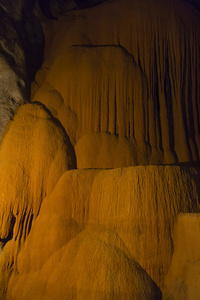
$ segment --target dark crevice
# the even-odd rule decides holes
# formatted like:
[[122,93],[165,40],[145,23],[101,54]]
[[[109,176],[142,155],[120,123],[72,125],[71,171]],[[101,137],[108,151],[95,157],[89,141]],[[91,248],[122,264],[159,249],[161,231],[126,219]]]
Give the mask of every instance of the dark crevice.
[[5,244],[11,240],[12,240],[13,236],[13,231],[16,220],[15,216],[12,215],[10,218],[9,223],[10,221],[9,228],[9,232],[6,238],[0,238],[0,243],[4,245],[3,246],[4,248]]
[[[190,146],[188,142],[190,137],[189,130],[189,126],[187,121],[186,108],[187,100],[189,99],[185,98],[188,96],[186,92],[186,83],[188,84],[189,82],[185,82],[190,78],[187,78],[186,73],[188,71],[187,67],[189,67],[190,61],[186,62],[186,54],[187,56],[186,47],[186,41],[184,47],[183,59],[181,62],[182,66],[182,70],[181,75],[182,76],[181,81],[181,111],[183,119],[183,123],[186,140],[186,144],[187,142],[190,157],[192,158],[192,155]],[[190,120],[190,116],[188,116],[189,118]]]
[[30,231],[32,226],[33,218],[33,214],[31,214],[28,227],[28,235]]
[[162,133],[161,129],[160,112],[159,94],[159,81],[158,77],[157,62],[157,57],[156,48],[155,46],[154,55],[154,70],[153,68],[154,85],[153,90],[154,88],[154,99],[155,117],[157,125],[158,132],[159,138],[159,143],[158,147],[162,150],[163,150],[162,145]]
[[170,149],[173,150],[174,150],[174,131],[173,112],[172,96],[171,89],[171,84],[169,70],[169,58],[167,53],[165,65],[166,67],[165,71],[164,86],[164,90],[166,102],[167,110],[167,116],[169,132],[169,137]]

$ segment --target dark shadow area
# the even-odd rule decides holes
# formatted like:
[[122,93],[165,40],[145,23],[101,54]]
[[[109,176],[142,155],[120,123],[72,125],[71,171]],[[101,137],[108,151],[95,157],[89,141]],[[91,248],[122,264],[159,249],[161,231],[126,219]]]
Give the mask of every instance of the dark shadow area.
[[173,164],[160,164],[163,166],[178,166],[182,167],[195,168],[200,169],[200,161],[194,161],[190,162],[181,162]]
[[9,226],[10,224],[9,228],[9,232],[7,237],[2,239],[0,237],[0,243],[4,244],[3,245],[3,248],[7,242],[11,240],[12,240],[13,236],[13,231],[16,220],[15,216],[12,215],[10,218],[10,222]]

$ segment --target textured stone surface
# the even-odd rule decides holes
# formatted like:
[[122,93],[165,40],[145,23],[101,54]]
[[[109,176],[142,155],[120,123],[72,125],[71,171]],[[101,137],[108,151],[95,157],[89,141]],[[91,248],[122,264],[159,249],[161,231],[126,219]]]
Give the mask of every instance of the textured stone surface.
[[[142,268],[136,263],[123,243],[116,233],[98,225],[93,224],[88,226],[78,235],[67,244],[61,248],[50,257],[39,272],[31,273],[15,277],[13,276],[10,281],[10,287],[8,291],[7,299],[26,299],[30,297],[34,299],[125,299],[161,299],[161,293],[156,285]],[[25,277],[27,284],[23,284]]]
[[26,67],[24,50],[21,42],[20,37],[12,21],[8,15],[0,8],[0,137],[1,137],[7,123],[13,117],[14,113],[18,106],[25,103],[25,95]]
[[40,269],[49,257],[53,253],[64,245],[81,231],[83,230],[88,220],[89,212],[89,201],[93,180],[98,170],[73,170],[69,172],[66,172],[61,178],[50,196],[44,199],[42,203],[40,213],[30,234],[27,241],[24,246],[19,255],[18,262],[18,269],[20,273],[26,273],[33,272]]
[[[75,11],[69,13],[50,25],[46,33],[46,46],[45,58],[42,68],[46,83],[51,85],[62,97],[67,108],[71,108],[76,115],[78,122],[76,141],[89,133],[110,133],[120,137],[134,138],[136,147],[131,150],[137,157],[142,150],[144,164],[170,163],[190,161],[197,161],[199,157],[200,142],[199,107],[199,36],[200,24],[199,11],[185,1],[178,0],[168,2],[164,1],[128,1],[107,1],[91,10]],[[96,167],[98,163],[91,157],[92,162],[88,160],[88,166]],[[130,160],[132,164],[141,164],[140,159],[138,163]],[[113,167],[117,164],[110,163],[109,167]],[[78,156],[85,156],[78,151]],[[69,128],[68,136],[72,135]]]
[[[124,245],[117,235],[113,232],[103,228],[95,225],[88,227],[71,241],[64,247],[64,254],[61,260],[56,265],[59,267],[53,271],[47,285],[46,299],[53,299],[53,297],[57,297],[61,299],[112,299],[161,299],[161,293],[155,284],[139,265],[134,261]],[[60,284],[54,287],[55,277]],[[66,278],[63,285],[63,277]]]
[[108,227],[116,231],[136,260],[147,272],[158,285],[162,288],[164,278],[170,265],[173,252],[173,248],[172,235],[175,221],[180,212],[199,212],[199,185],[200,175],[199,170],[168,166],[140,166],[134,167],[104,171],[99,173],[94,180],[90,203],[90,211],[89,220],[93,220]]
[[6,61],[4,57],[0,54],[0,109],[0,138],[2,138],[6,126],[10,119],[12,119],[15,112],[17,108],[21,105],[25,103],[25,84],[23,80],[14,72]]
[[[59,19],[49,22],[42,16],[36,1],[12,0],[8,2],[0,0],[0,127],[2,122],[2,131],[18,106],[24,103],[27,80],[32,78],[41,61],[44,38],[41,29],[45,30],[45,57],[42,67],[37,73],[32,90],[33,99],[39,102],[21,107],[5,131],[0,150],[0,298],[9,300],[46,299],[161,299],[161,294],[156,284],[163,290],[165,299],[195,299],[199,293],[199,248],[197,215],[180,217],[174,238],[173,232],[179,213],[200,213],[200,169],[176,166],[147,166],[143,165],[188,163],[199,161],[200,153],[200,97],[199,75],[200,57],[199,53],[200,12],[187,1],[123,0],[106,1],[91,9],[80,9],[98,4],[99,0],[71,1],[40,1],[42,8],[47,8],[49,17],[59,16],[62,9],[64,13]],[[79,169],[67,171],[77,165]],[[125,167],[117,169],[103,169]]]
[[67,137],[62,129],[41,105],[33,104],[28,104],[19,108],[13,122],[10,122],[7,133],[1,145],[0,152],[0,224],[0,239],[2,247],[2,252],[0,256],[0,276],[1,300],[6,289],[6,282],[16,262],[18,251],[26,238],[37,215],[38,215],[42,201],[46,195],[50,194],[61,175],[68,169],[75,167],[75,159],[72,147]]
[[175,232],[173,237],[174,247],[174,252],[171,265],[165,280],[165,284],[166,286],[163,295],[164,299],[178,300],[185,299],[191,300],[194,299],[198,299],[200,294],[200,288],[199,284],[200,278],[200,214],[180,214],[178,218]]
[[[170,266],[173,252],[172,236],[174,225],[180,212],[200,212],[199,197],[199,171],[195,169],[166,166],[141,166],[121,169],[107,170],[75,170],[66,172],[59,181],[51,195],[46,198],[42,203],[40,212],[27,239],[18,256],[17,269],[9,283],[8,294],[8,299],[13,299],[18,295],[19,299],[25,299],[28,294],[37,295],[38,299],[42,299],[54,297],[62,298],[64,294],[75,299],[83,287],[84,277],[81,272],[82,266],[85,273],[90,274],[90,256],[85,247],[89,247],[94,254],[93,266],[95,269],[100,262],[95,265],[95,257],[102,257],[102,268],[107,268],[106,254],[97,254],[102,251],[98,232],[96,239],[96,230],[101,232],[100,226],[106,232],[112,232],[110,241],[112,246],[109,251],[114,251],[119,243],[128,249],[129,258],[138,262],[142,267],[162,289],[164,278]],[[105,283],[106,271],[97,277],[91,274],[91,280],[96,282],[98,287],[102,281],[112,289],[116,290],[114,277],[109,277],[110,282]],[[79,257],[79,247],[85,254],[80,257],[74,267],[73,262],[76,250]],[[85,283],[90,294],[94,290],[91,282]],[[130,297],[134,292],[130,290],[122,297]],[[80,283],[81,287],[76,290],[74,282]],[[121,261],[122,267],[126,260],[122,254]],[[72,269],[73,277],[65,275]],[[130,275],[121,270],[125,277]],[[70,290],[74,285],[74,295]],[[24,283],[24,278],[27,278],[27,284]],[[125,283],[122,283],[122,291]],[[113,299],[111,295],[107,299]],[[65,250],[71,248],[75,250]]]

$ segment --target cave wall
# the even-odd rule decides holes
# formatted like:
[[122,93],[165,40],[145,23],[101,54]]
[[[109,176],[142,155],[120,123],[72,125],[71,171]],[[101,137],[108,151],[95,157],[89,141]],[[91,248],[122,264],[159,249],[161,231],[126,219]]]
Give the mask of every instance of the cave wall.
[[[2,29],[0,67],[0,120],[2,124],[0,154],[0,299],[100,299],[188,299],[194,299],[198,294],[199,266],[198,262],[199,244],[198,235],[200,184],[199,162],[200,150],[200,87],[199,74],[200,64],[199,49],[200,13],[196,6],[186,1],[147,0],[135,1],[125,0],[103,1],[45,1],[46,13],[38,1],[30,1],[31,6],[22,0],[17,1],[16,15],[12,0],[8,6],[0,0],[2,12]],[[192,232],[194,236],[195,246],[185,238]],[[34,78],[29,96],[30,81]],[[31,103],[22,105],[31,99]]]
[[[95,167],[100,165],[92,157],[98,151],[92,141],[93,137],[89,138],[88,134],[97,132],[100,145],[107,143],[101,133],[109,133],[112,139],[113,134],[119,138],[125,137],[132,151],[132,156],[126,148],[124,156],[129,165],[171,163],[193,161],[198,161],[200,144],[199,129],[199,28],[199,11],[186,2],[180,1],[143,1],[138,2],[124,1],[106,2],[90,10],[73,11],[68,13],[57,21],[51,23],[46,33],[46,41],[45,60],[33,87],[33,93],[41,85],[42,91],[45,87],[41,84],[49,84],[62,96],[64,106],[72,110],[77,117],[78,123],[75,146],[80,167]],[[40,89],[34,96],[35,100],[42,101],[51,109],[52,102],[48,105],[47,95],[42,97]],[[91,160],[86,158],[80,149],[85,147],[84,143],[91,145]],[[101,167],[109,167],[124,166],[116,163],[108,162]],[[115,156],[115,144],[111,141],[109,146],[111,153]],[[106,156],[107,152],[102,149],[99,155]],[[66,128],[68,135],[72,135],[71,130]],[[56,110],[56,103],[51,110]],[[142,151],[142,158],[138,157]]]

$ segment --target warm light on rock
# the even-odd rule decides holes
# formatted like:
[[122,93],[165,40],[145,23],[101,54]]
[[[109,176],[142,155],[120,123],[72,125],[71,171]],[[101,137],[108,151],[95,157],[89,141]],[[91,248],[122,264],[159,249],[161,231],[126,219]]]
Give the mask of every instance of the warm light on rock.
[[174,244],[174,252],[171,265],[167,275],[165,281],[164,299],[169,299],[171,298],[175,300],[188,299],[198,299],[200,294],[200,288],[199,284],[200,276],[200,251],[199,253],[200,245],[200,214],[180,214],[177,223],[175,233],[173,238]]
[[[131,139],[127,141],[132,153],[126,148],[120,167],[125,166],[128,159],[129,165],[171,163],[193,161],[198,161],[200,152],[199,105],[199,49],[200,45],[199,38],[200,24],[199,11],[185,1],[151,1],[145,0],[139,1],[107,1],[92,10],[73,11],[62,17],[57,22],[53,22],[47,31],[46,36],[47,42],[45,60],[42,68],[45,85],[49,84],[62,96],[65,108],[70,108],[77,118],[77,122],[65,127],[69,136],[74,135],[76,129],[77,153],[78,166],[90,167],[99,167],[98,159],[94,154],[88,159],[80,150],[83,140],[87,140],[89,154],[93,152],[95,143],[92,137],[89,142],[88,133],[102,133],[106,132]],[[34,99],[43,102],[47,105],[48,101],[44,85]],[[96,135],[101,149],[105,149],[102,155],[107,156],[105,140]],[[106,143],[115,158],[115,144],[112,138]],[[116,167],[117,162],[107,161],[102,167]]]
[[199,263],[200,243],[199,235],[200,203],[200,68],[200,7],[197,0],[80,0],[28,0],[0,0],[0,300],[112,300],[116,299],[155,300],[198,300],[200,296],[199,279],[200,267]]
[[51,116],[41,105],[35,104],[28,104],[19,108],[13,122],[8,125],[8,131],[1,145],[0,152],[0,221],[1,225],[0,230],[0,240],[2,243],[3,251],[0,257],[0,271],[1,293],[6,287],[6,282],[14,266],[16,268],[16,259],[19,250],[29,232],[34,221],[39,212],[42,201],[46,195],[50,194],[61,175],[67,170],[75,166],[75,157],[72,148],[68,139],[61,127],[59,127]]

